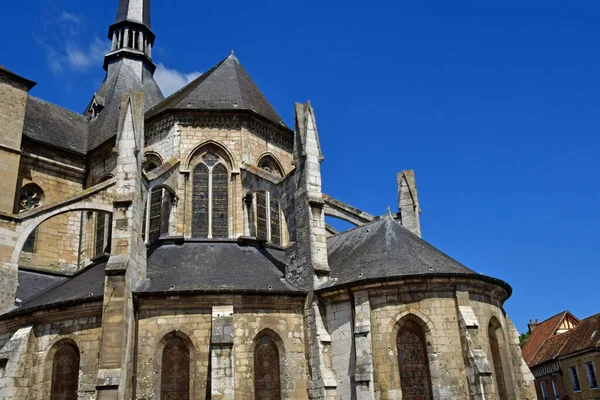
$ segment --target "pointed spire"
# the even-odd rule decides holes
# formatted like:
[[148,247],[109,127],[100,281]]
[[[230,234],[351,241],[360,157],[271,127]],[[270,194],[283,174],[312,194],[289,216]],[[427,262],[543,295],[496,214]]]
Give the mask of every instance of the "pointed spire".
[[109,28],[108,37],[112,42],[110,51],[105,58],[104,68],[107,69],[108,65],[113,61],[124,57],[136,59],[140,59],[148,66],[151,71],[154,71],[155,67],[151,60],[151,50],[154,43],[155,36],[151,30],[150,5],[150,0],[119,0],[119,4],[115,21]]
[[120,0],[114,24],[126,21],[134,22],[143,24],[149,29],[151,28],[150,7],[150,0]]

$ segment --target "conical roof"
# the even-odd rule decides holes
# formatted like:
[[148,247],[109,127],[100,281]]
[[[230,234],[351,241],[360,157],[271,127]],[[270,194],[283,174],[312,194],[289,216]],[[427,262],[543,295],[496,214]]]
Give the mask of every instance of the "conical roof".
[[505,286],[510,294],[510,286],[503,281],[478,274],[436,248],[408,230],[390,217],[386,217],[328,238],[328,260],[331,271],[330,277],[336,279],[334,286],[360,281],[398,278],[423,275],[434,276],[469,276],[491,280],[498,284]]
[[277,124],[284,125],[280,117],[250,77],[232,51],[231,55],[150,110],[145,117],[151,117],[167,110],[179,109],[214,110],[244,110],[254,112]]

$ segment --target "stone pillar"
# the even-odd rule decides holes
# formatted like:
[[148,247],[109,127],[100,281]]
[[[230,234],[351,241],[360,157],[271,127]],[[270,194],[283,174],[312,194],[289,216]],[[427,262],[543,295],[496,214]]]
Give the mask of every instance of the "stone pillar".
[[2,194],[0,198],[0,213],[14,213],[18,192],[17,184],[21,150],[21,144],[28,91],[36,84],[0,67],[0,177],[0,190]]
[[4,399],[23,400],[29,399],[29,389],[31,385],[30,362],[29,343],[32,330],[32,326],[27,326],[17,330],[6,344],[0,350],[0,361],[4,363],[4,367],[0,380],[0,398]]
[[359,291],[354,293],[354,331],[355,353],[356,357],[355,366],[355,380],[356,384],[355,391],[357,400],[374,400],[373,363],[371,328],[371,310],[367,291]]
[[401,217],[401,224],[417,236],[421,237],[420,218],[421,209],[420,209],[417,191],[415,178],[413,170],[404,170],[397,174],[398,188],[398,205]]
[[479,324],[471,305],[468,292],[456,291],[456,299],[459,327],[464,361],[466,366],[466,375],[470,391],[470,398],[474,400],[490,400],[495,399],[495,387],[493,379],[493,369],[482,346],[482,336],[479,330]]
[[129,28],[125,28],[123,32],[124,32],[123,47],[130,47],[129,38]]
[[233,321],[233,305],[225,306],[213,306],[212,311],[211,350],[211,399],[216,400],[231,400],[235,399],[234,382]]
[[117,49],[118,43],[117,31],[115,29],[112,34],[112,40],[111,47],[111,51],[113,51]]
[[135,338],[133,337],[134,317],[132,292],[145,277],[146,269],[146,249],[141,235],[142,225],[144,189],[142,182],[142,162],[144,142],[143,93],[124,94],[121,106],[121,113],[115,149],[117,153],[116,179],[112,233],[112,251],[106,267],[101,346],[97,382],[97,399],[130,399],[132,386],[132,357]]
[[0,251],[0,312],[4,312],[14,305],[17,287],[18,265],[11,260],[18,234],[14,232],[16,227],[12,214],[17,211],[17,207],[19,192],[19,170],[21,154],[21,145],[28,92],[35,84],[35,83],[0,67],[0,177],[0,191],[2,195],[0,199]]
[[138,34],[138,50],[144,51],[144,36],[143,31],[139,31]]

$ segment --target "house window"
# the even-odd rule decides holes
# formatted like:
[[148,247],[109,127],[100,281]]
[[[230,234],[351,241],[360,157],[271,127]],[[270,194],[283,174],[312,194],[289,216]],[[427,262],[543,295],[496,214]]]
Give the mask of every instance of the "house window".
[[584,364],[588,381],[590,389],[597,389],[598,387],[598,383],[595,368],[593,363],[592,362],[588,362]]
[[28,184],[23,186],[19,193],[19,211],[28,211],[38,207],[42,205],[44,194],[41,188],[37,185],[33,183]]
[[553,395],[555,400],[560,400],[560,398],[558,392],[557,383],[556,385],[556,380],[553,379],[552,381],[552,385]]
[[424,333],[420,326],[412,321],[406,321],[399,330],[396,343],[397,347],[402,395],[402,399],[409,400],[432,400],[431,379],[429,365],[428,355]]
[[80,360],[79,353],[76,347],[71,344],[63,344],[56,352],[53,359],[52,374],[51,400],[77,400],[78,396],[78,388],[79,366]]
[[542,396],[542,400],[548,400],[548,398],[546,388],[546,384],[545,382],[541,382],[540,384],[540,388]]
[[95,257],[110,253],[111,239],[112,217],[111,213],[98,212],[96,215],[95,240]]
[[264,334],[256,343],[254,354],[254,380],[255,398],[263,400],[281,400],[280,372],[280,365],[279,352],[276,344],[273,339]]
[[578,372],[576,367],[569,367],[568,372],[569,370],[569,374],[574,392],[579,392],[581,391],[581,387]]
[[220,157],[213,153],[206,153],[202,158],[202,162],[196,165],[193,171],[192,220],[192,237],[199,238],[225,238],[229,236],[228,204],[228,189],[229,175],[228,171]]
[[190,355],[189,349],[186,343],[180,338],[175,336],[168,341],[163,351],[161,366],[161,400],[185,400],[189,399],[189,389]]

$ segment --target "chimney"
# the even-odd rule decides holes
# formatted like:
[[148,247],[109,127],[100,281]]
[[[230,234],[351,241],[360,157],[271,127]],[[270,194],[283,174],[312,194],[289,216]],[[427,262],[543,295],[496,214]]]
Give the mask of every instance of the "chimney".
[[532,319],[530,319],[530,321],[528,325],[528,328],[530,332],[533,332],[534,328],[539,324],[539,320],[537,318],[534,323]]

